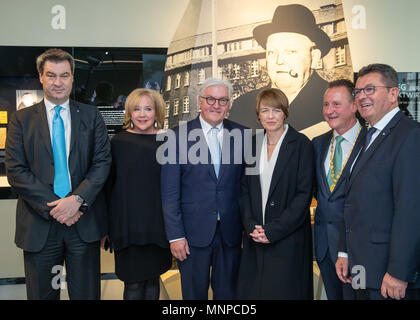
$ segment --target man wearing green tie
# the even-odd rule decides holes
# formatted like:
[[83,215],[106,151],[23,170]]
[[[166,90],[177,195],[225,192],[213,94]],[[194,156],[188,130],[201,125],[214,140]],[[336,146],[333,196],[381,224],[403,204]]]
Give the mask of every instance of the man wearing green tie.
[[44,100],[31,107],[19,110],[11,115],[6,144],[5,161],[8,181],[18,195],[15,241],[16,245],[24,251],[24,259],[27,294],[28,299],[60,299],[60,285],[54,279],[65,261],[66,265],[68,290],[70,299],[100,299],[100,265],[99,242],[106,232],[106,219],[100,192],[108,174],[111,161],[109,141],[104,121],[96,108],[78,103],[69,99],[72,88],[75,64],[72,55],[60,49],[49,49],[37,58],[37,67],[44,94]]
[[357,110],[352,94],[354,86],[350,80],[341,79],[329,83],[324,96],[323,115],[332,130],[313,139],[316,162],[317,190],[316,194],[317,206],[315,217],[315,226],[314,230],[316,259],[321,273],[328,299],[333,300],[354,299],[354,292],[350,284],[344,284],[339,280],[335,271],[335,264],[338,254],[338,245],[340,232],[343,227],[344,200],[345,192],[344,188],[349,169],[360,147],[359,142],[364,134],[366,129],[360,125],[355,116]]

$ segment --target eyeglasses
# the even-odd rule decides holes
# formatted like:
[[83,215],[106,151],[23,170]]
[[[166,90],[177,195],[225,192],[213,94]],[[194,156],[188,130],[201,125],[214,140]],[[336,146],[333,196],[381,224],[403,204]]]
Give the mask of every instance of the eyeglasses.
[[394,87],[384,86],[366,86],[368,87],[357,89],[359,88],[354,89],[352,94],[355,98],[360,95],[360,94],[362,91],[366,94],[364,95],[371,95],[375,93],[376,88],[382,87],[383,88],[392,88]]
[[218,99],[211,96],[207,97],[200,96],[200,98],[202,98],[206,100],[207,104],[213,106],[217,100],[220,106],[225,106],[229,103],[230,99],[223,97]]

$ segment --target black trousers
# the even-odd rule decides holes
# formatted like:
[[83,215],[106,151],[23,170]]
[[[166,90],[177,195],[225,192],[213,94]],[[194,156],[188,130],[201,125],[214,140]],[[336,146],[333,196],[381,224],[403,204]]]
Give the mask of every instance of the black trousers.
[[356,298],[355,291],[350,284],[345,284],[341,282],[336,273],[335,264],[331,259],[329,250],[328,248],[326,255],[322,261],[317,261],[328,300],[355,300]]
[[[24,262],[26,282],[27,296],[28,300],[60,300],[60,290],[63,286],[67,287],[70,299],[75,300],[96,299],[100,299],[100,246],[99,241],[91,243],[86,243],[81,240],[74,225],[70,227],[54,221],[51,225],[47,241],[43,249],[39,252],[34,253],[24,251]],[[66,282],[64,282],[63,269],[61,268],[65,262],[66,270]]]
[[[391,298],[384,298],[381,293],[381,289],[372,289],[366,288],[368,289],[361,289],[355,290],[356,294],[356,299],[359,300],[394,300]],[[420,291],[419,287],[414,289],[406,289],[405,297],[401,300],[420,300]]]

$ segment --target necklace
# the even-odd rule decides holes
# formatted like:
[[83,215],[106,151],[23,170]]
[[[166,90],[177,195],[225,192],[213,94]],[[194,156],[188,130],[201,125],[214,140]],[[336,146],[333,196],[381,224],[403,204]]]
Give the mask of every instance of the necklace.
[[330,154],[330,170],[332,179],[332,183],[330,187],[330,191],[332,192],[334,190],[335,186],[341,175],[343,170],[345,167],[354,147],[362,128],[360,125],[356,138],[353,143],[350,151],[345,161],[337,175],[334,174],[333,158],[334,154],[334,135],[332,136]]

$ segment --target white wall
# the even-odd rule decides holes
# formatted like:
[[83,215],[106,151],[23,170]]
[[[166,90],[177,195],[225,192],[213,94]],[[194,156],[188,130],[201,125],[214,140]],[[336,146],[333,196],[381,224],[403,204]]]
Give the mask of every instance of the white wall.
[[[104,46],[127,47],[168,47],[176,29],[183,15],[189,0],[53,0],[0,0],[0,45],[33,46]],[[61,5],[65,10],[65,29],[53,30],[52,23],[63,25],[63,11],[52,13],[52,8],[57,5]]]
[[352,59],[353,67],[356,73],[362,67],[371,63],[385,63],[391,65],[399,72],[420,72],[420,61],[419,57],[420,47],[420,43],[418,34],[419,26],[420,0],[343,0],[343,5]]

